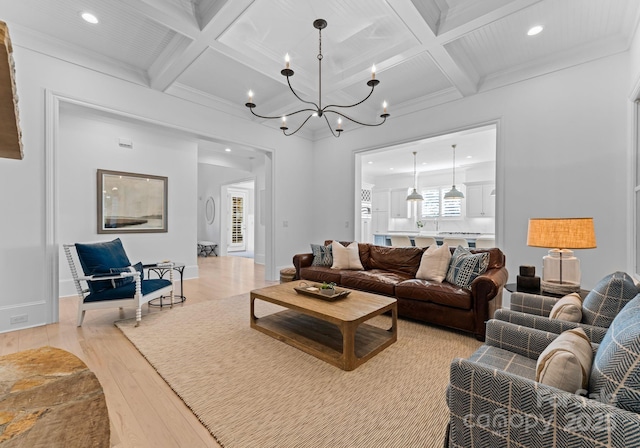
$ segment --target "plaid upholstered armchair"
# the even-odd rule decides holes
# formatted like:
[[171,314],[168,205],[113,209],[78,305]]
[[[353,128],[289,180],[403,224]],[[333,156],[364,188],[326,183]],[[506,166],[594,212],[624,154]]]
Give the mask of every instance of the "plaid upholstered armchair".
[[603,278],[587,295],[581,303],[578,298],[577,309],[577,321],[567,321],[561,313],[555,318],[549,316],[554,316],[554,308],[559,308],[561,298],[550,297],[525,293],[512,293],[510,309],[499,309],[494,314],[494,318],[500,320],[558,334],[569,329],[582,327],[592,342],[599,343],[604,336],[610,324],[623,307],[640,292],[630,276],[623,272],[615,272]]
[[[627,304],[612,322],[600,344],[584,343],[584,335],[576,338],[582,342],[582,353],[594,358],[591,363],[581,358],[579,363],[569,362],[576,354],[559,342],[567,333],[585,334],[582,329],[570,330],[560,335],[491,319],[487,324],[486,342],[468,359],[454,359],[451,364],[447,400],[450,411],[449,427],[446,434],[445,447],[475,447],[640,447],[640,308],[640,294]],[[560,389],[557,378],[561,381],[586,385],[580,394]],[[549,386],[546,374],[551,370],[550,364],[557,370]]]

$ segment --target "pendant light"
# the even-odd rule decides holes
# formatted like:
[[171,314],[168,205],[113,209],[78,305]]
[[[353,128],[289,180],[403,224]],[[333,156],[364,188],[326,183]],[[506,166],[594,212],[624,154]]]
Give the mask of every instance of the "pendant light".
[[413,191],[407,196],[406,200],[409,201],[421,201],[423,200],[423,196],[417,192],[417,182],[416,161],[416,156],[417,152],[415,151],[413,152],[414,160],[414,184]]
[[460,199],[464,198],[464,194],[460,191],[456,189],[455,182],[455,152],[456,144],[452,144],[453,152],[453,180],[452,189],[446,193],[445,192],[444,199]]

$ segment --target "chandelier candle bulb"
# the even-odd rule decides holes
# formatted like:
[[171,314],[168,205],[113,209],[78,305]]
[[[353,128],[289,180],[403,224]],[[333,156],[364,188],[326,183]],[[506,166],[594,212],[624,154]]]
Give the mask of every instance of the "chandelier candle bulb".
[[387,111],[387,103],[385,100],[383,103],[383,113],[385,113],[386,115]]
[[288,53],[286,53],[285,58],[285,68],[288,69],[290,68],[290,57]]
[[371,70],[371,76],[372,74],[371,78],[372,80],[375,79],[376,69],[375,64],[373,64]]

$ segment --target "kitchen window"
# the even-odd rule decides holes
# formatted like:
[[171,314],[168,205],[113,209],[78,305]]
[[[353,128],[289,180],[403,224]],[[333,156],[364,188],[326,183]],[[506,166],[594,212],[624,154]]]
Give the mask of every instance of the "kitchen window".
[[450,185],[445,187],[437,187],[423,190],[421,193],[423,197],[422,208],[422,217],[429,217],[433,218],[440,217],[462,217],[462,201],[459,199],[444,199],[444,195],[451,189]]

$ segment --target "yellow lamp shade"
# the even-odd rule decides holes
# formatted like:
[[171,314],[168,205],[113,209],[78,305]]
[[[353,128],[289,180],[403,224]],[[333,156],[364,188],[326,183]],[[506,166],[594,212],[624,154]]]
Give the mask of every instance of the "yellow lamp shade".
[[566,249],[587,249],[596,248],[596,242],[593,218],[531,218],[529,222],[527,244],[529,246],[536,247]]

